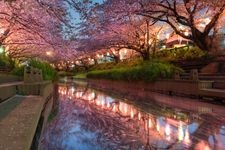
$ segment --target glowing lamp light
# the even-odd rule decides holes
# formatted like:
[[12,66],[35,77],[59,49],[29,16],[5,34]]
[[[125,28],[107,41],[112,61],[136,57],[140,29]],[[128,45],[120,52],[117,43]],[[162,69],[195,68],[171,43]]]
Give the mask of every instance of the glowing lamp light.
[[209,24],[211,20],[210,18],[207,18],[204,20],[205,24]]
[[185,132],[184,143],[186,144],[190,144],[191,142],[190,137],[190,135],[187,128]]
[[101,104],[104,109],[105,103],[102,99]]
[[141,120],[141,113],[139,111],[138,115],[138,119]]
[[190,35],[189,34],[188,31],[184,32],[185,37],[186,36]]
[[0,47],[0,54],[3,53],[4,53],[4,48],[2,47]]
[[75,90],[73,86],[71,89],[72,94],[73,93],[74,93]]
[[179,25],[178,28],[179,30],[183,30],[185,28],[181,25]]
[[131,111],[131,115],[130,113],[131,118],[134,118],[134,113],[132,109]]
[[171,129],[169,124],[166,124],[165,130],[165,134],[166,136],[170,136],[171,133]]
[[181,122],[179,123],[178,132],[178,139],[179,141],[183,141],[184,137],[183,127]]
[[127,106],[125,104],[124,109],[125,115],[127,112]]
[[108,57],[110,55],[108,51],[107,54]]
[[158,40],[160,37],[160,35],[158,33],[156,37]]
[[47,50],[46,55],[51,56],[52,54],[52,52],[48,51]]
[[126,50],[125,48],[124,53],[127,54],[127,49]]
[[0,34],[4,34],[5,30],[4,32],[4,29],[0,29]]
[[156,127],[156,129],[159,133],[160,131],[160,126],[157,120]]
[[96,102],[97,105],[100,105],[101,103],[98,99]]
[[169,39],[170,35],[168,32],[166,35],[166,39]]
[[110,107],[110,103],[108,101],[107,106],[108,109]]
[[152,120],[150,118],[148,121],[148,127],[151,128],[152,128]]
[[113,112],[116,112],[116,106],[114,104],[113,108]]

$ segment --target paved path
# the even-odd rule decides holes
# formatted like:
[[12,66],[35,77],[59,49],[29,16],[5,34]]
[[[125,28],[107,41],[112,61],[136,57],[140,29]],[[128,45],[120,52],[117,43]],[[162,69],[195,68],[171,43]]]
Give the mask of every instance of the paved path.
[[13,96],[13,97],[4,102],[0,104],[0,149],[3,150],[29,150],[32,143],[32,142],[41,113],[44,102],[42,98],[39,96]]

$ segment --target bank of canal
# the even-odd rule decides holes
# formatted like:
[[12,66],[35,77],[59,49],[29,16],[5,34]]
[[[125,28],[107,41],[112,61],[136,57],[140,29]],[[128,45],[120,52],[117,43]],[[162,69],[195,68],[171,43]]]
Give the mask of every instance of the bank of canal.
[[[96,90],[88,87],[86,82],[79,83],[71,81],[63,84],[59,84],[59,111],[56,117],[46,126],[45,131],[41,138],[41,145],[40,149],[45,150],[49,149],[60,150],[97,150],[140,149],[195,149],[199,150],[206,149],[225,149],[225,111],[224,106],[220,106],[201,102],[196,102],[190,99],[174,97],[152,93],[152,97],[140,100],[129,96],[130,95],[113,96],[101,91]],[[179,99],[179,105],[170,105],[171,102],[175,102]],[[186,103],[182,103],[182,99],[185,99]],[[165,103],[166,100],[170,100],[170,103]],[[188,101],[188,107],[185,106]]]

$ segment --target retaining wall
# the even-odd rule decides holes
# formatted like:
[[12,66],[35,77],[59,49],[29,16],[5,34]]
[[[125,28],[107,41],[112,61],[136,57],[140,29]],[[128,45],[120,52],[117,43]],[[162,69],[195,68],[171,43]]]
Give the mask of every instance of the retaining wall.
[[160,80],[153,82],[148,83],[140,81],[141,82],[132,82],[118,81],[99,79],[88,79],[88,82],[91,87],[93,87],[110,90],[113,91],[123,91],[123,93],[134,93],[138,94],[144,92],[151,91],[156,92],[173,95],[188,96],[195,97],[197,98],[201,96],[201,89],[212,88],[213,82],[214,81],[201,81],[181,80]]

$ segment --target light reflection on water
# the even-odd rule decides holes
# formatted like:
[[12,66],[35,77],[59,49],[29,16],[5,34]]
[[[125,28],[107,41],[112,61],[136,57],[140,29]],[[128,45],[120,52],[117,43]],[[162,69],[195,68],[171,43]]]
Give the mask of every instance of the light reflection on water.
[[156,113],[148,108],[147,110],[142,107],[133,104],[123,100],[111,97],[104,93],[83,86],[65,85],[67,84],[59,86],[60,104],[59,113],[53,121],[49,123],[41,140],[42,144],[41,149],[71,149],[80,150],[123,149],[192,149],[201,150],[216,149],[220,150],[225,149],[225,129],[223,120],[220,125],[215,126],[217,129],[211,131],[204,131],[204,122],[198,114],[182,111],[176,112],[176,110],[171,109],[152,104],[152,108],[158,112]]

